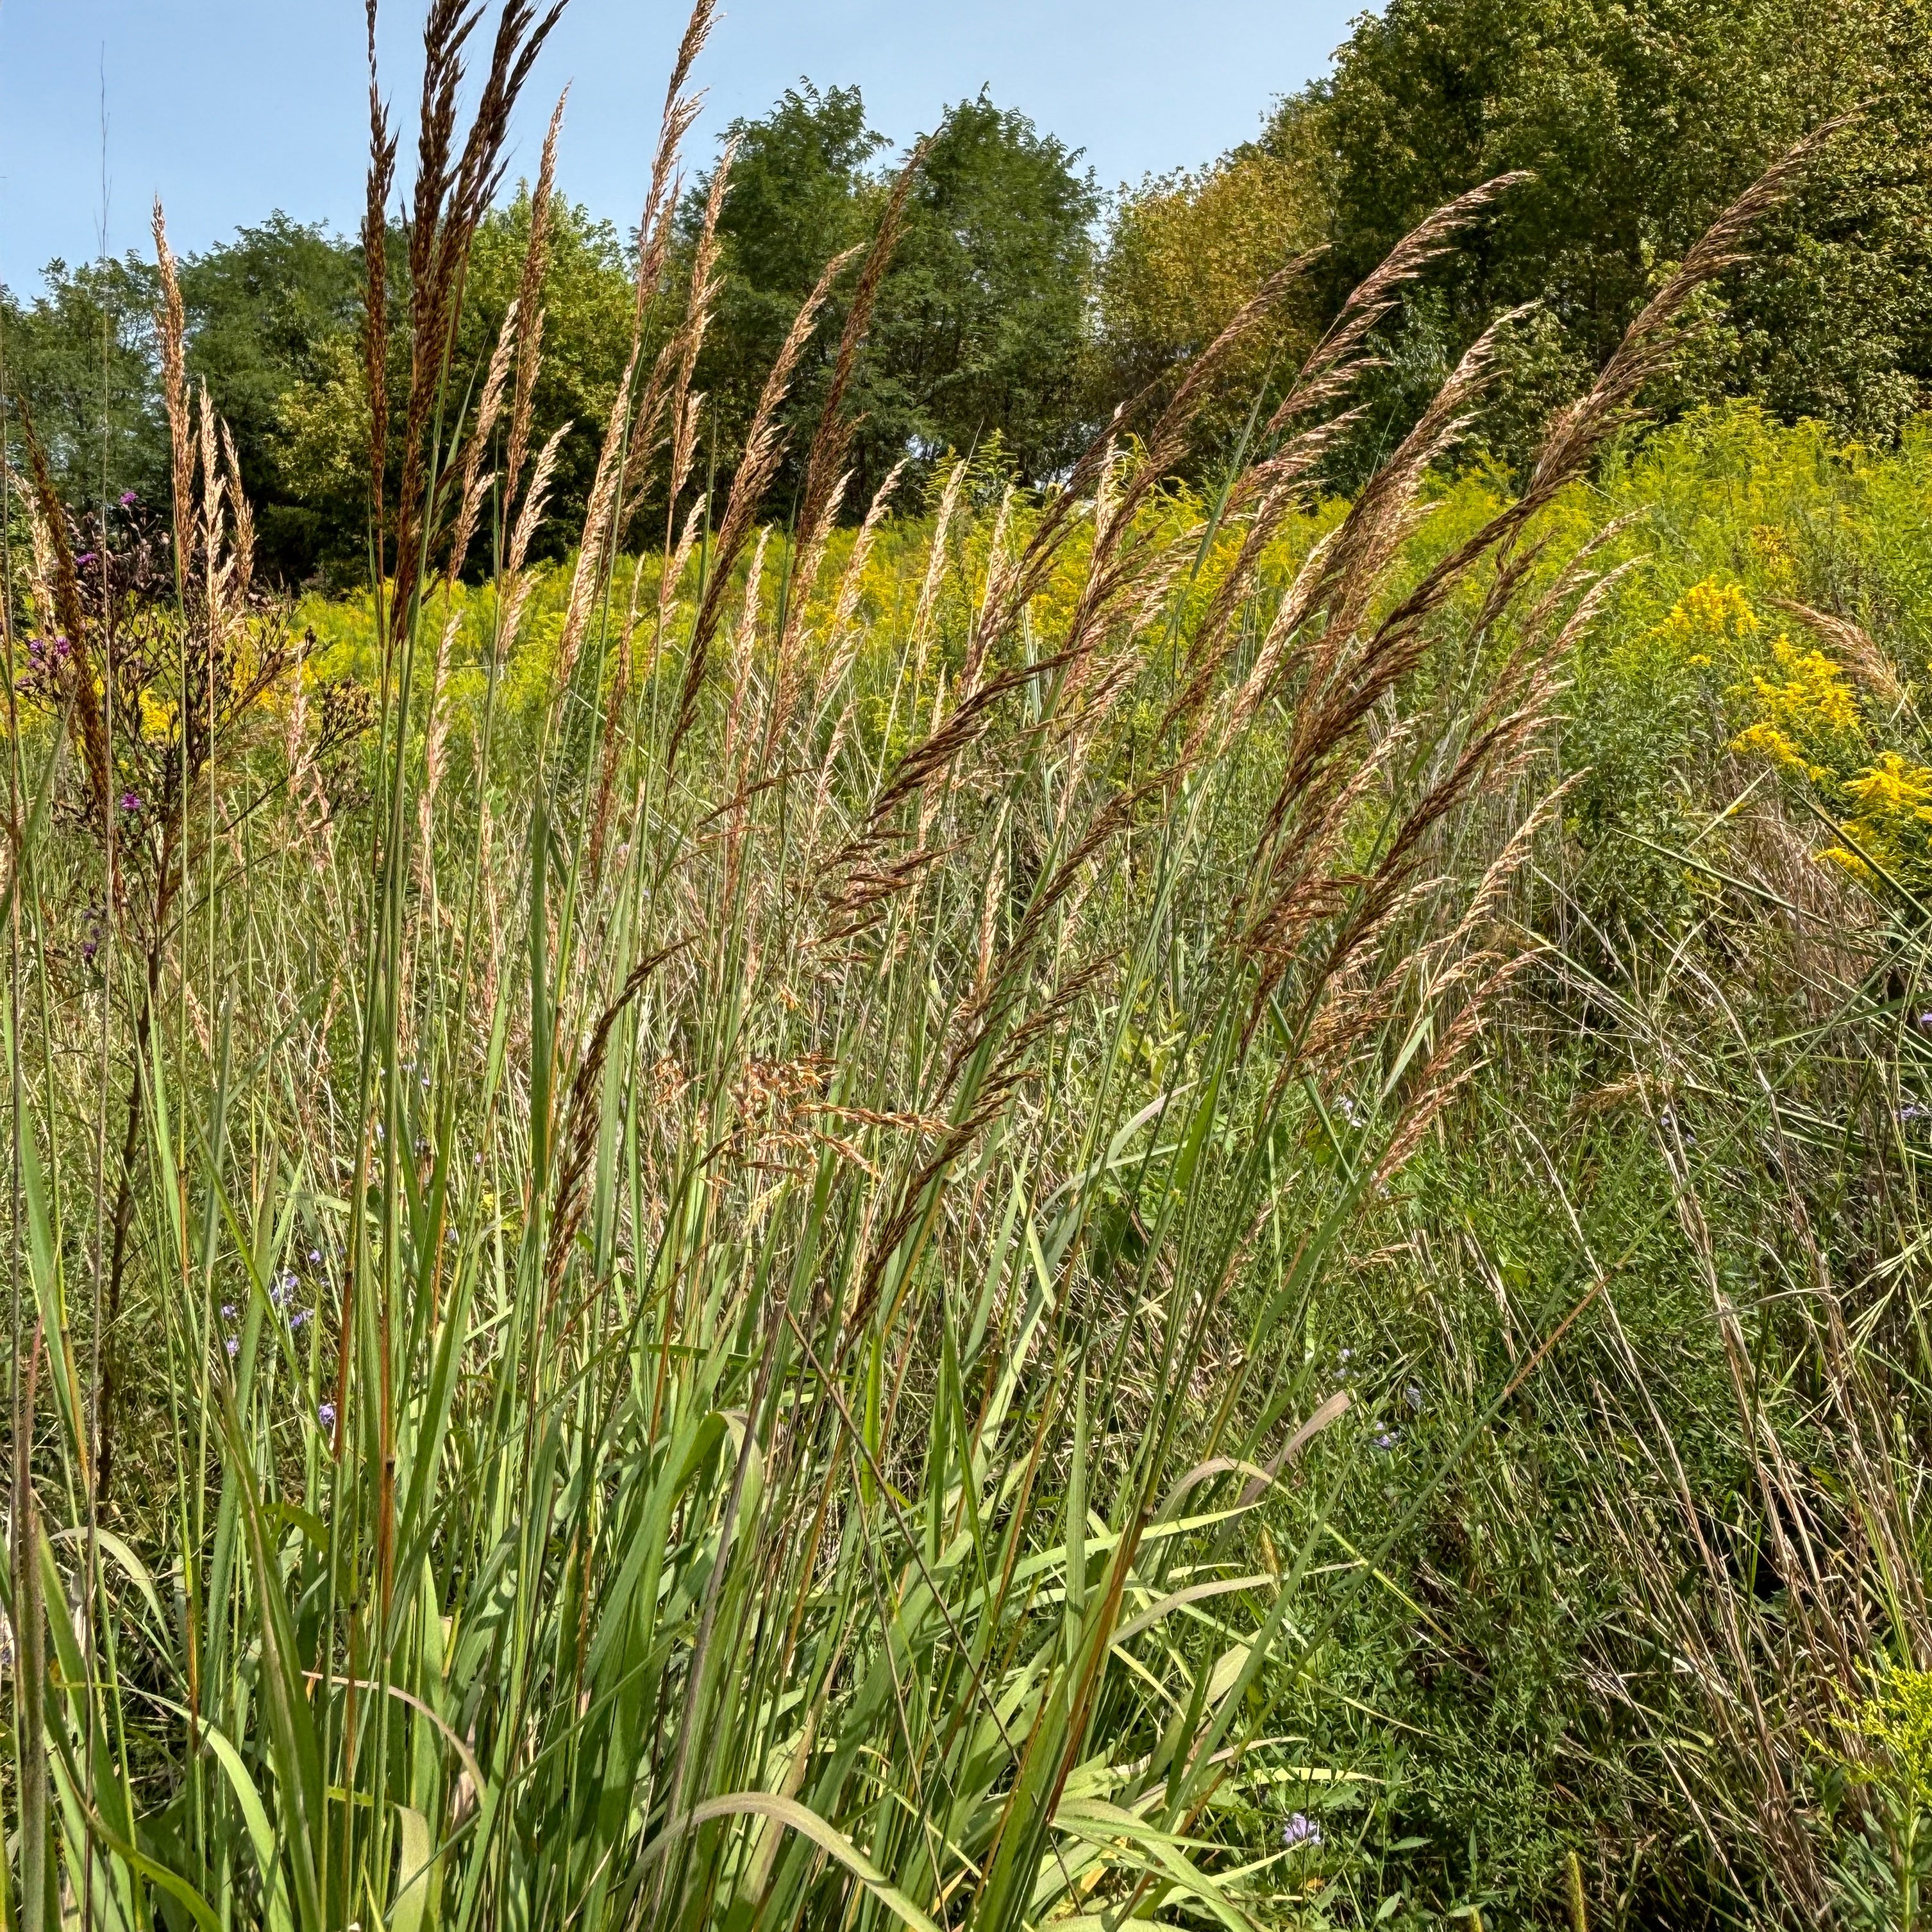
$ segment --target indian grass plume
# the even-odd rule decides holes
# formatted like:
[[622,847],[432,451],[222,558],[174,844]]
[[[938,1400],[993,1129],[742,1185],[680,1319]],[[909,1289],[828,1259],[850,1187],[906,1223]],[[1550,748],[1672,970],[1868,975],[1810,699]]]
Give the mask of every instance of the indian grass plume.
[[707,582],[691,631],[684,677],[674,707],[666,754],[667,766],[675,766],[677,752],[691,726],[707,664],[709,644],[719,621],[734,568],[788,440],[778,418],[796,366],[836,279],[858,250],[844,250],[828,262],[794,319],[764,385],[746,436],[714,542]]
[[897,248],[908,201],[931,143],[920,142],[898,172],[854,288],[818,424],[807,454],[783,623],[776,645],[773,698],[766,735],[766,757],[788,724],[800,682],[796,661],[830,531],[845,494],[845,466],[858,422],[845,413],[844,401],[880,286]]
[[364,262],[361,344],[368,423],[367,460],[373,569],[378,597],[388,569],[386,535],[386,494],[390,416],[388,371],[389,332],[387,250],[389,196],[393,189],[399,136],[391,131],[379,86],[376,40],[377,0],[367,0],[366,16],[369,105],[369,158],[360,239]]
[[190,405],[184,368],[185,318],[176,260],[168,242],[162,206],[158,196],[154,206],[152,225],[163,301],[155,319],[163,400],[170,431],[172,522],[178,583],[191,567],[194,530],[192,518],[194,464]]
[[449,724],[445,702],[452,652],[461,621],[461,604],[458,592],[458,578],[473,539],[490,478],[482,466],[494,432],[517,348],[523,339],[514,300],[504,317],[486,374],[474,423],[465,443],[457,473],[455,515],[442,579],[443,614],[431,670],[427,699],[422,784],[418,799],[418,865],[424,886],[433,884],[433,834],[435,801],[440,785]]
[[640,342],[634,330],[630,352],[614,398],[586,507],[557,651],[556,678],[558,703],[562,702],[611,560],[609,550],[617,498],[622,484],[622,465]]
[[[830,716],[830,727],[818,755],[818,770],[805,835],[806,850],[816,851],[819,827],[830,797],[852,715],[850,704],[842,701],[847,680],[862,640],[861,628],[854,622],[868,560],[907,465],[904,460],[893,466],[882,482],[854,538],[824,628],[821,661],[814,694],[814,716],[808,722],[808,734],[815,738]],[[942,496],[940,514],[932,539],[936,551],[941,543],[962,465],[956,465],[953,478]],[[913,650],[912,688],[919,688],[922,658],[916,644]],[[913,632],[916,640],[922,630],[922,619],[916,610]],[[926,576],[931,581],[934,571],[930,563]]]
[[[416,180],[409,231],[410,385],[405,406],[404,461],[396,508],[396,571],[402,584],[426,569],[431,455],[427,443],[444,385],[459,316],[464,277],[473,236],[500,183],[511,116],[536,57],[560,19],[568,0],[554,0],[540,15],[530,0],[505,0],[484,80],[459,154],[456,145],[458,91],[464,76],[464,50],[482,16],[482,0],[431,0],[424,28],[424,59]],[[412,597],[404,591],[392,612],[391,643],[400,646],[410,621]]]
[[210,710],[215,661],[225,648],[230,622],[236,614],[232,592],[238,573],[238,560],[226,542],[228,482],[217,460],[218,429],[208,388],[204,379],[196,398],[202,484],[196,543],[201,563],[202,617],[206,632],[204,669],[210,682]]
[[238,604],[246,602],[252,586],[254,572],[254,526],[252,508],[243,487],[238,459],[230,426],[225,420],[219,426],[227,500],[230,506],[234,526],[230,542],[233,566],[232,593]]
[[84,612],[66,518],[33,418],[24,403],[16,398],[38,515],[51,551],[50,584],[54,614],[70,646],[64,681],[71,697],[74,734],[88,777],[95,830],[104,840],[108,836],[112,810],[110,748],[93,659],[89,622]]
[[[674,434],[680,430],[685,361],[676,338],[664,345],[640,392],[635,386],[650,305],[658,293],[670,245],[676,166],[682,145],[700,103],[683,89],[710,30],[714,0],[699,0],[686,27],[669,84],[639,236],[630,346],[607,422],[586,510],[557,655],[559,692],[568,685],[590,619],[592,604],[625,531],[628,470],[640,489],[656,445],[658,426],[669,409]],[[687,322],[692,356],[704,324],[695,312]],[[694,269],[694,308],[709,304],[695,285],[709,275]],[[621,697],[606,719],[606,735],[614,732]]]
[[503,500],[506,506],[514,503],[529,448],[536,383],[541,365],[544,316],[542,297],[548,257],[556,153],[568,92],[568,87],[560,95],[544,140],[537,180],[531,194],[530,230],[514,305],[518,320],[514,346],[514,384],[508,436],[502,464]]
[[692,392],[697,361],[711,322],[720,285],[716,270],[720,253],[719,226],[738,145],[734,139],[727,140],[712,170],[692,256],[684,316],[674,340],[675,364],[668,404],[672,440],[667,494],[665,546],[668,549],[679,502],[696,459],[700,399]]
[[1337,316],[1316,346],[1262,434],[1264,446],[1294,419],[1330,401],[1360,373],[1362,352],[1376,325],[1392,311],[1402,288],[1450,248],[1457,234],[1499,199],[1532,177],[1520,170],[1494,177],[1432,212],[1348,295]]
[[11,465],[0,458],[0,467],[4,467],[0,484],[12,500],[19,502],[27,523],[29,561],[25,574],[27,597],[32,617],[44,634],[55,634],[59,629],[53,590],[54,550],[52,533],[40,508],[38,496],[33,485]]

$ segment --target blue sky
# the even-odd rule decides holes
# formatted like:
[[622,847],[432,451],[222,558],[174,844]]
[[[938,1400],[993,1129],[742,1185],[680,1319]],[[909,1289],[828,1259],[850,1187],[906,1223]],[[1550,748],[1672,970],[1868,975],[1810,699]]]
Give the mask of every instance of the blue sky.
[[[26,291],[50,257],[92,255],[101,231],[101,103],[105,78],[107,242],[114,251],[146,245],[148,208],[160,191],[178,249],[197,249],[278,207],[299,218],[352,226],[360,205],[365,128],[362,0],[0,0],[0,279]],[[997,102],[1018,107],[1086,154],[1104,187],[1204,160],[1254,131],[1272,98],[1323,71],[1362,0],[728,0],[698,75],[710,93],[691,153],[708,160],[717,131],[734,115],[759,113],[802,74],[822,85],[859,83],[874,125],[898,142],[932,125],[944,104],[988,85]],[[668,63],[684,12],[670,0],[572,0],[525,100],[512,172],[532,167],[550,100],[566,80],[573,87],[560,173],[572,197],[629,226],[641,194]],[[384,0],[381,43],[386,86],[398,118],[407,120],[422,0]]]

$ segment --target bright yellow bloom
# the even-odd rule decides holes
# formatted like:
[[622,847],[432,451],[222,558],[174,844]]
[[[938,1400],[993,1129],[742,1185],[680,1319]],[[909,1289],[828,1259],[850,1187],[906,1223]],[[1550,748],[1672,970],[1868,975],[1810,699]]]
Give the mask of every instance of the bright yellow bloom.
[[1770,719],[1805,736],[1854,735],[1861,723],[1854,692],[1836,663],[1816,649],[1801,649],[1781,634],[1773,641],[1772,653],[1777,677],[1754,673],[1750,685],[1760,705]]
[[1782,769],[1804,776],[1814,783],[1822,783],[1831,776],[1828,768],[1810,762],[1790,736],[1777,725],[1762,720],[1748,727],[1732,740],[1732,749],[1739,753],[1762,756]]
[[1708,662],[1713,656],[1736,656],[1762,626],[1740,585],[1711,579],[1690,586],[1658,628],[1661,634],[1696,662]]
[[1874,764],[1846,782],[1845,790],[1856,806],[1860,818],[1910,820],[1932,824],[1932,768],[1909,762],[1895,751],[1880,752]]

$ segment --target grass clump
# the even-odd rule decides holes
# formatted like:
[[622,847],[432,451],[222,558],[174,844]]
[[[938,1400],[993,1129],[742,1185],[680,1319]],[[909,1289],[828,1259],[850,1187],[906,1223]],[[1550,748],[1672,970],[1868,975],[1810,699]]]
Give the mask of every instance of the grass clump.
[[[1606,1891],[1600,1863],[1528,1804],[1572,1750],[1570,1657],[1586,1655],[1598,1708],[1703,1820],[1703,1900],[1772,1900],[1779,1910],[1851,1883],[1832,1875],[1802,1665],[1849,1682],[1876,1641],[1848,1608],[1882,1576],[1900,1641],[1920,1643],[1923,1587],[1870,1381],[1828,1290],[1811,1176],[1748,1203],[1706,1199],[1856,1091],[1909,921],[1832,956],[1846,996],[1761,1049],[1724,1033],[1704,955],[1658,960],[1608,860],[1556,879],[1592,794],[1565,769],[1562,686],[1574,674],[1640,687],[1626,538],[1581,483],[1666,356],[1684,308],[1804,162],[1754,188],[1663,286],[1593,386],[1552,423],[1522,490],[1471,484],[1425,524],[1433,466],[1493,373],[1489,337],[1346,504],[1313,500],[1318,466],[1390,299],[1502,190],[1434,214],[1369,278],[1214,490],[1172,482],[1217,374],[1265,327],[1285,276],[1242,310],[1152,418],[1096,439],[1060,488],[1022,496],[991,464],[943,474],[923,515],[895,517],[896,474],[864,508],[844,502],[869,305],[891,258],[911,170],[874,233],[826,268],[768,376],[728,478],[711,473],[694,374],[729,163],[668,293],[688,75],[711,25],[701,4],[679,52],[641,228],[634,335],[571,561],[534,563],[556,428],[536,421],[555,122],[515,305],[475,374],[452,367],[470,242],[497,184],[508,118],[556,11],[502,17],[472,123],[455,106],[470,15],[431,8],[406,291],[406,340],[371,250],[364,380],[407,365],[400,483],[374,437],[364,598],[305,613],[254,584],[248,502],[211,398],[190,394],[158,215],[172,518],[107,506],[83,530],[41,465],[8,478],[10,1224],[15,1282],[8,1922],[106,1926],[1318,1924]],[[1678,1272],[1683,1383],[1736,1403],[1706,1441],[1616,1324],[1634,1270]],[[1706,1472],[1759,1512],[1789,1621],[1749,1622],[1758,1600],[1714,1525]],[[1475,1797],[1446,1736],[1522,1796],[1502,1856],[1448,1844]],[[1583,1618],[1548,1585],[1574,1551],[1625,1540],[1615,1614]],[[835,291],[844,318],[809,436],[785,414],[790,385]],[[1811,1286],[1754,1330],[1732,1241]],[[1595,1784],[1640,1840],[1659,1804],[1635,1750]],[[1516,1652],[1506,1694],[1478,1702],[1418,1680]],[[396,140],[372,79],[371,234],[381,234]],[[1808,1430],[1856,1442],[1825,1502],[1793,1447]],[[1713,768],[1695,705],[1652,720]],[[1816,943],[1810,908],[1792,908],[1780,970]],[[1687,1594],[1672,1557],[1701,1538],[1705,1594]],[[1818,1368],[1808,1410],[1764,1380]]]

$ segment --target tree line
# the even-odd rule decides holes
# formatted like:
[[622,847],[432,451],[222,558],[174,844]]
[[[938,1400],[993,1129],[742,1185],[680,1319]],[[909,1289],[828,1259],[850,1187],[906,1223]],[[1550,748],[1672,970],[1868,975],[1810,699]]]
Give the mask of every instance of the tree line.
[[[1704,300],[1662,412],[1739,393],[1871,442],[1895,438],[1932,379],[1932,177],[1927,126],[1932,62],[1917,0],[1866,0],[1822,10],[1804,0],[1394,0],[1357,23],[1328,77],[1281,100],[1257,136],[1206,166],[1106,196],[1079,152],[985,94],[952,106],[923,146],[899,244],[878,298],[854,393],[864,414],[848,503],[861,506],[893,463],[928,468],[950,451],[989,453],[1024,484],[1049,481],[1124,401],[1149,408],[1269,274],[1302,261],[1274,317],[1230,367],[1212,427],[1231,447],[1365,273],[1431,208],[1500,172],[1526,176],[1481,226],[1401,299],[1381,326],[1381,364],[1330,463],[1345,489],[1411,424],[1459,356],[1502,313],[1502,374],[1468,442],[1506,466],[1522,461],[1547,410],[1577,389],[1710,218],[1793,140],[1840,114],[1855,116],[1751,255]],[[352,574],[366,563],[360,244],[278,214],[182,264],[190,369],[230,423],[256,509],[262,564],[288,582]],[[827,260],[870,237],[904,158],[870,125],[860,89],[800,83],[761,118],[736,122],[720,230],[722,291],[698,376],[706,399],[703,463],[726,476],[780,341]],[[38,295],[0,290],[0,356],[72,497],[166,493],[166,461],[152,328],[155,272],[136,253],[84,265],[50,264]],[[555,528],[575,524],[627,351],[635,295],[633,238],[567,202],[555,211],[538,422],[574,425],[560,448]],[[465,289],[460,353],[479,371],[514,288],[530,212],[521,195],[489,217]],[[844,315],[835,295],[801,366],[789,407],[808,421],[824,391]],[[682,212],[682,246],[696,245],[709,178],[698,181]],[[391,290],[404,286],[404,238],[394,233]]]

